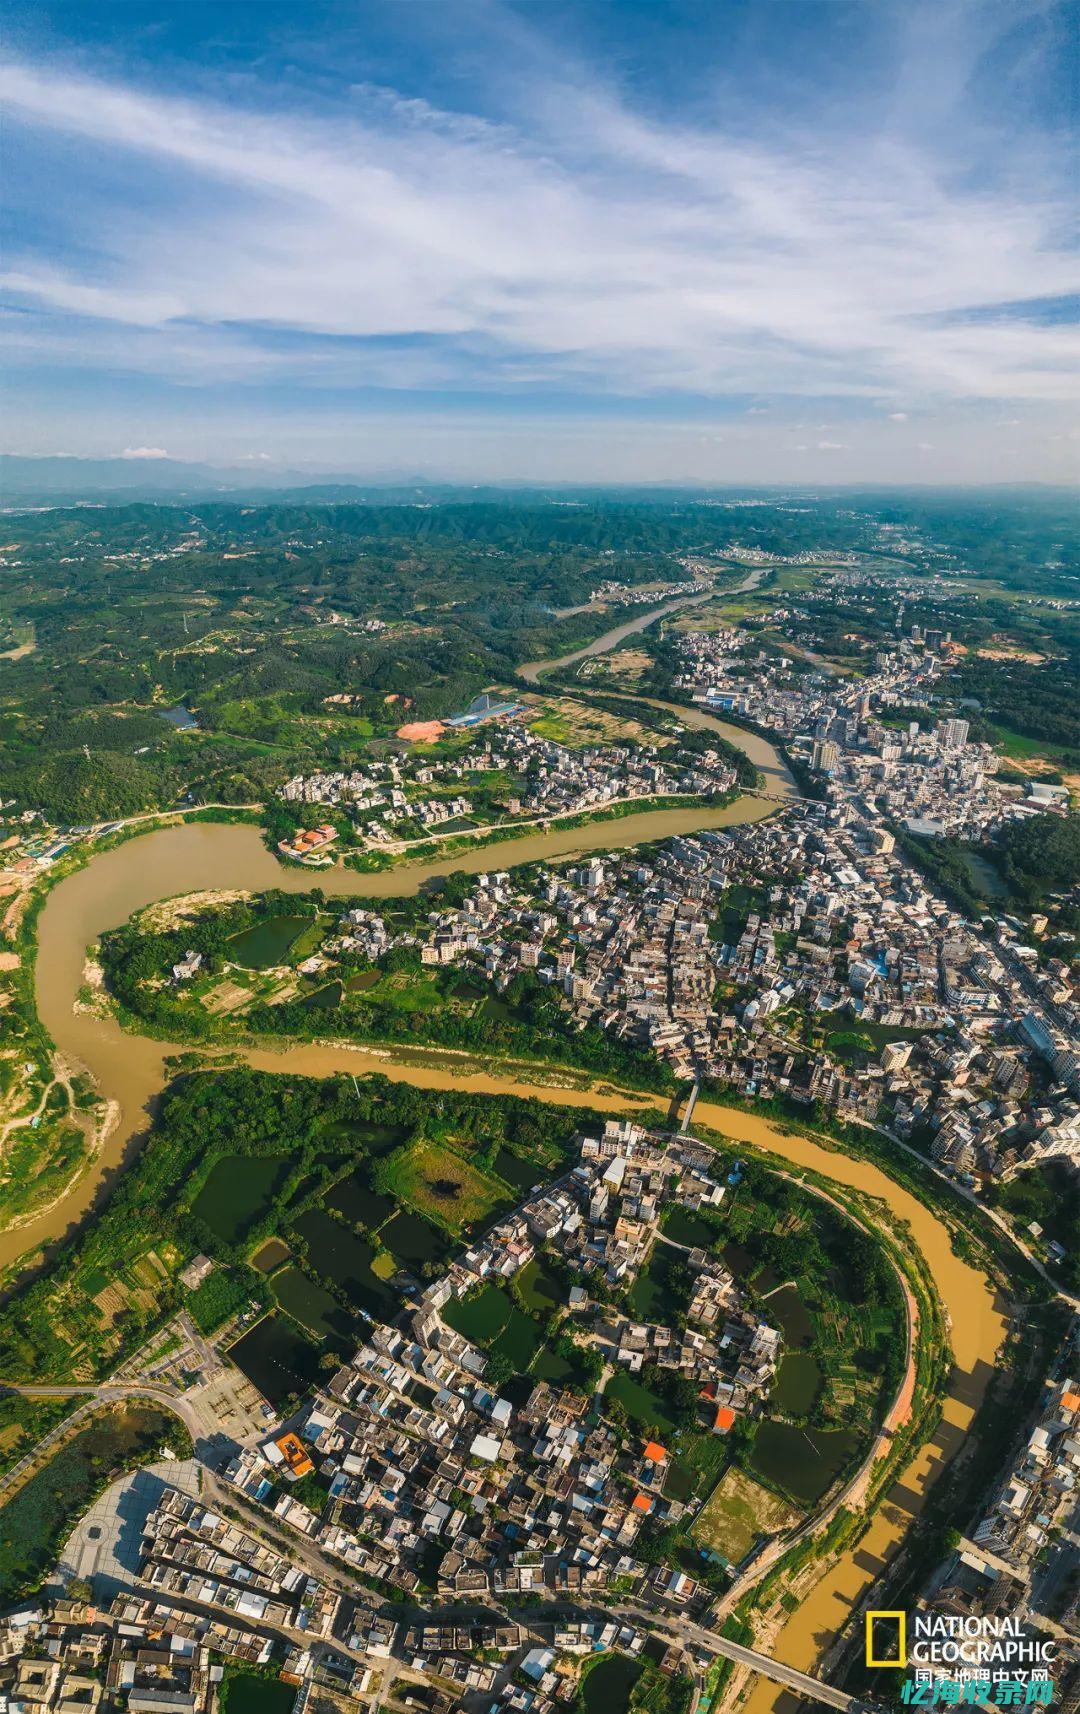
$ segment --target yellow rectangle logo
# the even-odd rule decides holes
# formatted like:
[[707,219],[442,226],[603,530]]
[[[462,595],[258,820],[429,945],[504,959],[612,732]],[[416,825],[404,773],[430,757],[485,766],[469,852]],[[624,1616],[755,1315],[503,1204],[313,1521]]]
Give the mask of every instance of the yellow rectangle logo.
[[[865,1616],[865,1659],[867,1667],[884,1668],[904,1668],[907,1664],[906,1637],[906,1612],[899,1610],[868,1610]],[[896,1653],[888,1658],[881,1658],[875,1652],[875,1625],[880,1621],[895,1621],[897,1633]]]

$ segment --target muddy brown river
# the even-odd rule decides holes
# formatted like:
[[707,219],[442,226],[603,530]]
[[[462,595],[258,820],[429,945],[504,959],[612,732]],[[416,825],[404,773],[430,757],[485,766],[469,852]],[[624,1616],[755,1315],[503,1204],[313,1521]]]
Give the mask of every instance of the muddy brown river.
[[[118,1104],[120,1117],[98,1161],[53,1209],[20,1229],[0,1234],[0,1266],[40,1250],[88,1212],[107,1179],[134,1151],[148,1123],[149,1110],[165,1079],[164,1058],[181,1048],[123,1033],[117,1023],[74,1011],[87,944],[140,908],[179,893],[218,888],[309,890],[382,898],[417,890],[425,878],[461,869],[477,871],[575,852],[605,848],[754,819],[775,807],[758,798],[744,798],[722,810],[655,810],[591,828],[532,834],[489,848],[367,876],[340,869],[311,872],[282,869],[252,827],[194,823],[157,830],[99,855],[54,887],[40,917],[36,991],[41,1018],[65,1058],[88,1069],[103,1094]],[[959,1449],[991,1375],[1004,1330],[1003,1311],[984,1276],[953,1253],[947,1229],[937,1217],[875,1165],[826,1149],[805,1136],[785,1134],[765,1118],[702,1100],[695,1111],[700,1124],[881,1199],[894,1221],[906,1221],[951,1316],[955,1363],[939,1432],[902,1475],[858,1547],[826,1572],[771,1645],[772,1652],[807,1670],[820,1661],[875,1575],[897,1550],[928,1489]],[[256,1069],[316,1075],[377,1072],[415,1085],[507,1094],[622,1113],[657,1104],[655,1095],[610,1089],[602,1093],[524,1082],[496,1073],[463,1075],[451,1056],[405,1064],[371,1050],[340,1045],[302,1046],[246,1053]],[[782,1694],[760,1679],[748,1706],[757,1714],[778,1705]],[[773,791],[790,791],[783,764],[772,750]],[[748,748],[747,735],[700,716]]]

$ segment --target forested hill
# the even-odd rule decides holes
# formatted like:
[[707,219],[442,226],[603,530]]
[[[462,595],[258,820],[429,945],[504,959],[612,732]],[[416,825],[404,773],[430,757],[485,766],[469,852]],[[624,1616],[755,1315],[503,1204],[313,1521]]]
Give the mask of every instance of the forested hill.
[[[601,583],[657,586],[687,580],[703,555],[722,583],[738,581],[756,553],[795,563],[853,553],[920,578],[944,569],[975,573],[995,567],[1002,583],[1029,588],[1077,587],[1062,544],[1070,529],[1063,499],[1052,490],[1005,497],[880,496],[872,507],[855,494],[678,494],[477,495],[341,504],[220,499],[171,504],[84,505],[8,511],[0,552],[0,794],[66,824],[172,804],[185,791],[200,799],[261,800],[295,768],[354,757],[366,742],[391,735],[407,708],[413,720],[462,708],[481,688],[510,680],[519,661],[571,651],[609,627],[620,610],[578,612]],[[176,734],[160,718],[175,703],[194,713],[199,731]]]

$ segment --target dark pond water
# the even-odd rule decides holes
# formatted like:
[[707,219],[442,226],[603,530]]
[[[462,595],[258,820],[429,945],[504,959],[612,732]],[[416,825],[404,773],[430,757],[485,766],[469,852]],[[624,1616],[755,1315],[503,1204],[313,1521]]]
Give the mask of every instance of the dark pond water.
[[342,995],[342,984],[338,980],[322,987],[307,995],[300,1003],[305,1011],[332,1011],[339,1005]]
[[228,1714],[290,1714],[296,1702],[296,1687],[264,1676],[227,1667],[225,1677]]
[[274,1312],[264,1318],[228,1350],[229,1357],[276,1408],[292,1396],[308,1391],[319,1373],[320,1347],[284,1315]]
[[445,1321],[468,1339],[478,1344],[487,1345],[505,1325],[512,1303],[505,1293],[493,1284],[488,1284],[468,1300],[454,1299],[447,1303],[442,1313]]
[[674,1206],[663,1225],[664,1235],[673,1241],[694,1248],[709,1248],[717,1235],[715,1230],[706,1219],[690,1210]]
[[769,1265],[761,1266],[749,1250],[735,1242],[730,1242],[724,1246],[722,1253],[723,1259],[739,1283],[751,1286],[757,1293],[764,1294],[772,1291],[781,1283]]
[[826,1491],[855,1448],[857,1436],[850,1430],[817,1431],[766,1420],[760,1424],[755,1441],[751,1469],[807,1505],[815,1504]]
[[186,707],[179,704],[169,709],[159,711],[161,719],[178,731],[193,731],[198,730],[198,722]]
[[634,1688],[645,1669],[642,1661],[620,1654],[611,1654],[591,1668],[585,1678],[580,1695],[582,1708],[589,1714],[626,1714],[631,1706],[631,1696]]
[[242,1238],[245,1232],[267,1213],[288,1176],[292,1163],[291,1157],[282,1155],[258,1156],[226,1156],[216,1162],[193,1205],[193,1213],[202,1220],[220,1237],[231,1243]]
[[281,963],[299,934],[311,924],[311,918],[298,916],[277,916],[260,922],[234,936],[228,944],[228,955],[231,960],[248,968],[263,969]]
[[748,1279],[754,1268],[754,1259],[746,1248],[733,1241],[723,1245],[722,1258],[736,1279],[742,1282]]
[[803,1417],[809,1413],[819,1393],[822,1382],[821,1371],[814,1357],[807,1352],[795,1351],[786,1355],[781,1361],[770,1398],[783,1413]]
[[252,1266],[264,1274],[269,1274],[289,1257],[290,1253],[288,1246],[279,1239],[273,1238],[264,1243],[251,1259]]
[[492,1353],[505,1357],[513,1366],[516,1372],[523,1373],[529,1368],[543,1342],[543,1332],[535,1320],[513,1307],[505,1325],[489,1347]]
[[992,899],[1006,897],[1008,890],[1006,884],[997,868],[978,852],[965,851],[960,854],[974,886],[985,897]]
[[311,1268],[340,1286],[357,1305],[376,1317],[392,1313],[398,1306],[398,1300],[385,1283],[371,1270],[375,1252],[371,1243],[348,1230],[322,1211],[313,1209],[300,1216],[293,1227],[296,1233],[308,1242]]
[[375,987],[382,978],[383,972],[377,968],[360,972],[346,979],[344,986],[348,992],[361,992]]
[[527,1370],[542,1342],[542,1332],[537,1322],[517,1308],[506,1292],[496,1285],[485,1285],[475,1297],[468,1301],[456,1300],[446,1305],[442,1313],[448,1323],[477,1345],[507,1358],[519,1374]]
[[522,1159],[505,1148],[500,1148],[494,1159],[493,1167],[496,1174],[506,1183],[515,1189],[524,1192],[530,1192],[534,1185],[541,1183],[548,1176],[542,1167]]
[[396,1214],[382,1227],[379,1235],[382,1242],[400,1262],[411,1266],[438,1260],[449,1252],[450,1245],[445,1235],[421,1217],[413,1213],[402,1211]]
[[631,1314],[640,1320],[656,1324],[667,1325],[680,1306],[668,1283],[669,1274],[673,1267],[684,1265],[681,1253],[658,1244],[654,1249],[646,1267],[640,1271],[627,1295],[627,1304]]
[[553,1310],[564,1305],[565,1299],[562,1285],[555,1275],[548,1272],[540,1258],[534,1258],[518,1276],[519,1287],[527,1308],[543,1315],[550,1315]]
[[329,1138],[340,1138],[351,1139],[367,1153],[377,1158],[389,1153],[405,1141],[409,1133],[407,1127],[381,1124],[371,1121],[350,1120],[338,1122],[327,1127],[324,1134]]
[[799,1349],[809,1344],[813,1336],[813,1320],[795,1286],[784,1286],[766,1299],[761,1306],[762,1311],[769,1323],[782,1329],[786,1346],[793,1349]]
[[295,1266],[284,1270],[274,1279],[273,1290],[280,1306],[297,1321],[321,1338],[345,1339],[356,1334],[357,1323],[325,1289]]
[[347,1221],[371,1231],[377,1230],[393,1211],[396,1206],[392,1199],[375,1193],[367,1183],[366,1175],[362,1172],[344,1178],[335,1185],[325,1198],[326,1206],[342,1214]]
[[694,1471],[681,1463],[676,1459],[670,1465],[664,1491],[665,1495],[683,1502],[689,1500],[696,1490],[697,1485]]
[[551,1348],[544,1348],[537,1354],[530,1373],[537,1379],[557,1385],[565,1384],[568,1378],[574,1374],[574,1366]]

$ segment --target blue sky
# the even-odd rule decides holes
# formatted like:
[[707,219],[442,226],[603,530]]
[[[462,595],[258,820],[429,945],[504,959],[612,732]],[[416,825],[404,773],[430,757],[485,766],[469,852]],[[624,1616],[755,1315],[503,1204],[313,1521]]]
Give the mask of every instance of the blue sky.
[[470,0],[279,4],[278,0],[13,2],[0,81],[6,107],[2,350],[10,452],[156,456],[466,480],[946,481],[1069,480],[1077,474],[1075,157],[1077,9],[1047,0],[549,0],[528,6]]

